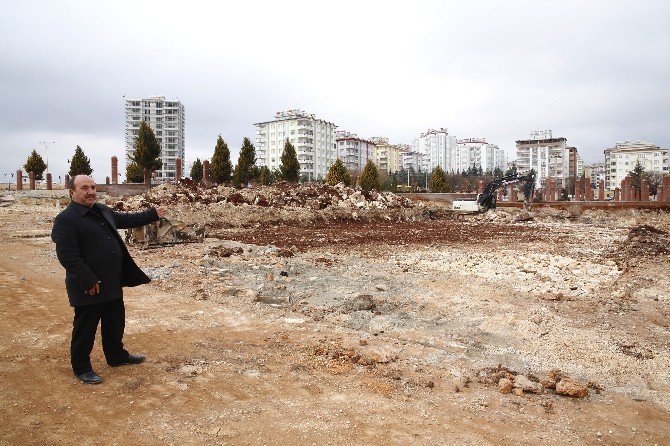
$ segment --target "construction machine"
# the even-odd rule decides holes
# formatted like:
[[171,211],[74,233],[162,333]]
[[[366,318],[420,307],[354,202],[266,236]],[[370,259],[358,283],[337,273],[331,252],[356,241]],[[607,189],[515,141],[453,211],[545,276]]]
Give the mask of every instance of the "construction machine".
[[453,200],[453,210],[464,212],[485,212],[490,209],[496,209],[497,190],[508,185],[519,183],[523,183],[522,190],[524,197],[524,208],[526,208],[533,194],[535,179],[535,174],[531,171],[530,173],[524,175],[514,174],[495,179],[487,184],[483,192],[477,196],[476,200]]

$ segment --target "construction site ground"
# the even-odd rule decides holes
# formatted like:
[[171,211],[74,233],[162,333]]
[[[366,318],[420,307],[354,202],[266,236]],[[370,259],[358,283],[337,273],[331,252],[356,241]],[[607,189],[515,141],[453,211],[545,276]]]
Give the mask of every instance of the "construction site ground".
[[[68,359],[73,314],[65,295],[64,274],[49,236],[58,202],[41,199],[0,206],[0,445],[203,445],[592,445],[670,445],[670,216],[662,211],[587,211],[578,216],[543,208],[529,218],[515,218],[519,210],[498,210],[457,220],[435,209],[430,218],[383,218],[306,220],[301,218],[249,219],[244,225],[211,221],[204,241],[144,250],[131,246],[132,257],[154,279],[151,284],[126,289],[126,348],[149,358],[141,365],[111,368],[105,364],[98,336],[92,357],[94,369],[105,378],[100,386],[83,385],[73,377]],[[251,212],[252,205],[230,203],[226,203],[228,213]],[[167,203],[173,215],[186,215],[188,209]],[[207,206],[192,210],[196,218],[206,219]],[[570,388],[559,390],[561,378]]]

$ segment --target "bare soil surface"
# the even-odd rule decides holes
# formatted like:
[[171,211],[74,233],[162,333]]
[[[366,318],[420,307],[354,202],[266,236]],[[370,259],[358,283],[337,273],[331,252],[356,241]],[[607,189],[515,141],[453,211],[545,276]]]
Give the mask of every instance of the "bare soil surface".
[[269,221],[258,218],[274,208],[213,199],[211,207],[171,203],[173,215],[209,221],[205,241],[145,250],[130,248],[135,259],[154,279],[150,285],[126,289],[126,348],[148,356],[142,365],[111,368],[104,363],[98,336],[91,361],[105,382],[97,386],[82,385],[72,375],[68,359],[72,314],[64,290],[64,273],[48,235],[58,209],[54,201],[45,200],[0,207],[0,421],[0,444],[277,445],[546,445],[670,445],[670,340],[669,215],[662,213],[589,211],[578,217],[545,210],[526,221],[517,221],[512,211],[497,211],[460,220],[435,217],[440,211],[391,212],[392,218],[309,217],[308,210],[277,209]]

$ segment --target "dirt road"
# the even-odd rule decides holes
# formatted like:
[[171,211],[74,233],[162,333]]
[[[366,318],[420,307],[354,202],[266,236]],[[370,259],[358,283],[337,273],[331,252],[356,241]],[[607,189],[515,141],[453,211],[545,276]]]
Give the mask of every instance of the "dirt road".
[[[131,251],[138,263],[156,279],[149,285],[126,290],[127,324],[125,342],[130,351],[148,355],[146,364],[111,369],[104,364],[98,337],[92,358],[95,369],[106,381],[97,387],[77,383],[69,367],[69,342],[72,312],[66,301],[62,270],[48,236],[56,210],[53,204],[0,207],[0,405],[0,445],[91,444],[367,445],[670,444],[670,284],[667,273],[670,260],[663,251],[670,220],[665,214],[624,215],[613,218],[595,214],[579,221],[556,218],[520,223],[506,221],[437,221],[406,223],[335,223],[306,227],[290,223],[223,231],[199,244],[185,244],[158,250]],[[589,395],[582,398],[559,395],[549,386],[538,387],[554,369],[585,386]],[[517,388],[501,394],[498,379],[508,376]]]

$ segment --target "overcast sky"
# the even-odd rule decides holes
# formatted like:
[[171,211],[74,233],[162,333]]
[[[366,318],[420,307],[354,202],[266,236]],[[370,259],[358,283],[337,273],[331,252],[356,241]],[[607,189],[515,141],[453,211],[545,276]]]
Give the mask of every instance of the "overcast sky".
[[[218,133],[228,142],[235,163],[244,136],[254,138],[253,123],[271,120],[275,112],[297,107],[364,137],[388,136],[392,143],[409,143],[428,128],[446,127],[456,138],[483,137],[506,150],[510,159],[515,159],[515,140],[527,138],[531,130],[552,129],[554,137],[566,137],[587,163],[603,161],[603,150],[625,139],[641,139],[670,148],[670,1],[415,1],[410,2],[366,1],[241,1],[231,2],[111,1],[3,1],[0,21],[0,176],[20,169],[33,148],[49,160],[50,170],[56,178],[68,170],[67,160],[79,144],[92,161],[93,175],[99,183],[111,172],[109,157],[124,158],[124,99],[162,95],[183,102],[186,112],[186,164],[211,156]],[[38,141],[56,141],[47,148]]]

